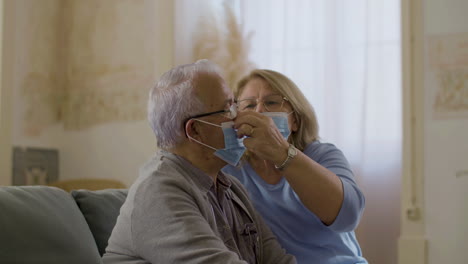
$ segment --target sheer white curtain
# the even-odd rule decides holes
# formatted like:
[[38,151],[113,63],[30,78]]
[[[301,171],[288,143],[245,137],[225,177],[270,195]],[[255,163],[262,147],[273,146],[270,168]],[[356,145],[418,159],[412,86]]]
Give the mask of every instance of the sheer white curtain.
[[[318,116],[322,141],[334,143],[345,153],[355,172],[358,183],[366,194],[366,209],[357,234],[365,256],[370,263],[389,264],[397,263],[397,241],[399,234],[400,206],[401,150],[402,132],[401,107],[400,20],[400,0],[297,0],[293,1],[281,0],[239,0],[226,2],[234,9],[245,32],[252,32],[250,58],[258,67],[276,70],[285,74],[297,83],[314,107]],[[195,14],[194,6],[188,8],[181,5],[176,13]],[[181,22],[176,20],[176,42],[185,35],[177,25]],[[208,1],[215,10],[220,10],[221,0]],[[181,62],[181,54],[179,50],[176,55],[176,62]],[[178,0],[179,4],[191,1]],[[187,15],[181,19],[190,19]]]

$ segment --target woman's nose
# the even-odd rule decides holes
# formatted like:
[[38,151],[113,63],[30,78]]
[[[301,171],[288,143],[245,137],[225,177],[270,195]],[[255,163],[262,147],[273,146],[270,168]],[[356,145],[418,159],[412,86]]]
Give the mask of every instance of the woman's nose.
[[260,113],[266,112],[267,111],[265,107],[263,102],[258,102],[257,106],[256,107],[256,111]]

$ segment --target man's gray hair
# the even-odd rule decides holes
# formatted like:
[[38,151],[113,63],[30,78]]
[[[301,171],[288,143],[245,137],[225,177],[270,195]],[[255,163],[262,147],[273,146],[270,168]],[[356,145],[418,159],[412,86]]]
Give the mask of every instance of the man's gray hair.
[[221,72],[217,65],[205,59],[191,64],[180,65],[163,74],[149,93],[148,110],[148,119],[156,137],[158,147],[164,149],[168,149],[176,146],[185,135],[185,121],[190,117],[201,113],[205,111],[205,105],[195,95],[196,78],[201,73],[211,73],[221,75]]

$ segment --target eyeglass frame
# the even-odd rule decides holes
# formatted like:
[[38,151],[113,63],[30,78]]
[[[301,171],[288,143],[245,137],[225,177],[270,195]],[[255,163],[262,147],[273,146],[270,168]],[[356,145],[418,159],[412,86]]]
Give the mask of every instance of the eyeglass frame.
[[186,120],[189,121],[187,120],[198,118],[207,116],[221,113],[226,113],[231,111],[228,109],[223,109],[225,110],[220,110],[206,113],[200,114],[193,116],[190,117]]
[[[223,109],[225,110],[220,110],[206,113],[198,114],[194,116],[189,117],[185,120],[184,124],[186,124],[189,120],[194,119],[211,115],[223,113],[230,113],[231,111],[231,109]],[[231,105],[232,108],[232,105],[235,105],[236,110],[239,108],[235,102]]]
[[[257,106],[258,108],[259,102],[257,101],[261,100],[261,102],[264,107],[267,111],[268,112],[270,112],[270,110],[268,110],[268,108],[265,104],[264,100],[260,98],[255,98],[256,103],[255,110]],[[280,109],[282,109],[284,104],[284,101],[289,101],[286,97],[281,95],[282,94],[272,94],[265,97],[267,97],[277,95],[282,97],[282,101],[281,104]],[[237,109],[240,111],[249,111],[247,110],[242,110],[238,107],[240,107],[239,103],[243,101],[250,100],[255,100],[252,98],[245,98],[247,99],[237,100],[236,99]]]

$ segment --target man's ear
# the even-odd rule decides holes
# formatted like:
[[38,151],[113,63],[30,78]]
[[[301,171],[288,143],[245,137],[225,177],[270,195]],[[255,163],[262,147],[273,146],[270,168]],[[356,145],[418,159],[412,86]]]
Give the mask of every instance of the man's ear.
[[187,138],[194,138],[198,140],[199,138],[198,126],[197,126],[195,121],[192,118],[185,123],[185,131]]

